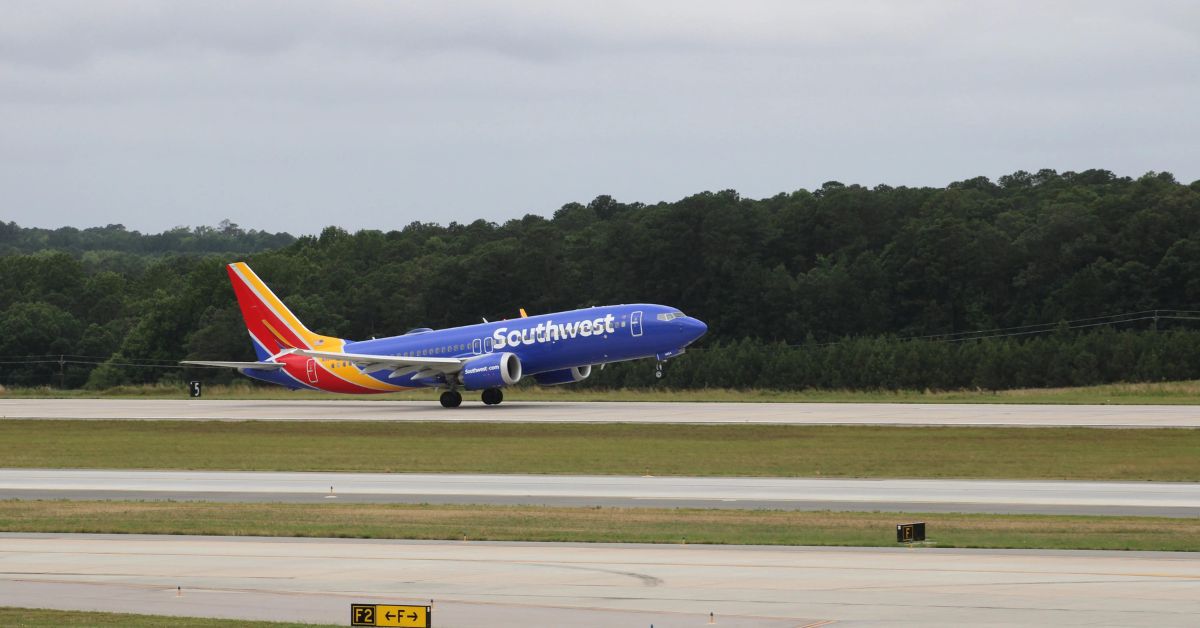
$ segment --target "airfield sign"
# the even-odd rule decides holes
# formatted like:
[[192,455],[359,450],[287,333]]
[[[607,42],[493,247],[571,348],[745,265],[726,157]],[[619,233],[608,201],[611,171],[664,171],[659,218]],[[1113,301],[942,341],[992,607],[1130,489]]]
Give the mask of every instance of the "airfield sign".
[[429,628],[431,624],[431,610],[429,606],[371,604],[351,604],[351,626],[391,627],[414,628]]
[[897,539],[897,543],[908,543],[921,542],[925,541],[926,535],[925,526],[925,522],[916,522],[918,523],[902,524],[896,525]]

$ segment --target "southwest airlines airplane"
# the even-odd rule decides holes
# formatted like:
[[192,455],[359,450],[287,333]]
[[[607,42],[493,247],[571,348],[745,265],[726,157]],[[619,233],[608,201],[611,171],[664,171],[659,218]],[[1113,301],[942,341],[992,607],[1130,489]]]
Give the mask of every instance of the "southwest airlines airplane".
[[186,361],[182,364],[236,368],[245,376],[291,388],[356,394],[385,393],[424,387],[445,390],[439,399],[445,408],[459,407],[463,399],[459,390],[482,391],[482,403],[493,406],[503,400],[502,388],[531,375],[542,386],[577,382],[589,376],[594,365],[653,357],[661,362],[683,353],[686,347],[706,333],[707,325],[671,307],[649,304],[603,306],[439,330],[418,327],[401,336],[355,341],[319,335],[307,329],[246,264],[238,262],[226,267],[258,358],[258,362]]

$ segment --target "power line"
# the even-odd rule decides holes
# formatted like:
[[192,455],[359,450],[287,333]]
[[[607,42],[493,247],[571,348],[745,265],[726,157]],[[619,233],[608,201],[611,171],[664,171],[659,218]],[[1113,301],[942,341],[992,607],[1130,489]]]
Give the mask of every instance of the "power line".
[[[1048,323],[1042,323],[991,329],[895,337],[902,341],[955,342],[1025,336],[1055,332],[1061,329],[1073,330],[1154,320],[1200,321],[1200,310],[1157,309],[1115,314],[1094,316]],[[94,366],[102,365],[135,368],[184,369],[221,369],[226,367],[198,365],[181,365],[174,360],[135,358],[122,358],[115,360],[110,356],[93,356],[77,354],[44,354],[19,356],[0,356],[0,366],[11,365],[54,364],[62,366],[68,364]],[[845,344],[853,340],[839,340],[830,342],[811,344],[788,344],[794,348],[820,348]],[[704,350],[700,347],[688,349],[692,351]]]
[[[1186,310],[1143,310],[1143,311],[1097,316],[1054,322],[981,330],[897,337],[899,341],[954,342],[1023,336],[1046,333],[1052,333],[1064,328],[1070,330],[1130,323],[1148,320],[1200,320],[1200,311]],[[845,344],[850,340],[837,341],[814,344],[790,344],[789,346],[800,348],[818,348]]]

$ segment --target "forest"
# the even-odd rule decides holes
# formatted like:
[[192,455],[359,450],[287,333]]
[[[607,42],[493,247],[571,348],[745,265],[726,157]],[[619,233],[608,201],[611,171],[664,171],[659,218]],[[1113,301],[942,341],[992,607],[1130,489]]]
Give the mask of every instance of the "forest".
[[652,361],[612,365],[582,384],[592,386],[630,386],[879,389],[995,389],[1200,378],[1200,181],[1184,184],[1165,172],[1127,178],[1102,169],[1073,172],[1039,171],[954,182],[942,188],[845,185],[835,181],[758,200],[730,190],[700,193],[672,202],[627,204],[607,196],[498,224],[485,220],[445,225],[415,222],[394,230],[347,231],[332,225],[315,236],[247,231],[230,222],[147,235],[121,227],[34,229],[0,221],[0,385],[108,388],[113,385],[198,378],[228,382],[230,373],[177,369],[178,359],[254,359],[222,265],[246,260],[307,325],[318,332],[356,339],[397,334],[415,326],[444,327],[517,316],[600,304],[649,302],[673,305],[708,323],[711,332],[655,382]]

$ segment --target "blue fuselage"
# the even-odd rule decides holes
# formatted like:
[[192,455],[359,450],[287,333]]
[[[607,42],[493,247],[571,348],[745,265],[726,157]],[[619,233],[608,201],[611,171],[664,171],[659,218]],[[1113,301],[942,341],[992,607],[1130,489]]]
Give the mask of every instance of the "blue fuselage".
[[[571,368],[653,357],[664,360],[677,355],[707,331],[705,324],[670,307],[651,303],[595,307],[438,330],[413,331],[405,335],[345,343],[344,352],[352,354],[470,359],[508,351],[516,355],[525,377]],[[412,375],[392,379],[388,370],[368,374],[380,382],[409,387],[442,386],[445,381],[431,378],[414,379]],[[249,376],[293,387],[294,381],[282,373],[246,372]]]

